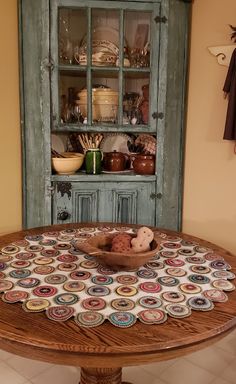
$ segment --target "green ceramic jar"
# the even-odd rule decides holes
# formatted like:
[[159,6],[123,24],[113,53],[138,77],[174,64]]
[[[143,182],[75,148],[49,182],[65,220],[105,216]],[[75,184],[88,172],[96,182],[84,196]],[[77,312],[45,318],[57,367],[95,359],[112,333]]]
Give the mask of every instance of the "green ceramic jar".
[[85,156],[85,163],[86,173],[89,174],[100,174],[102,169],[102,158],[103,158],[101,150],[98,148],[94,149],[88,149]]

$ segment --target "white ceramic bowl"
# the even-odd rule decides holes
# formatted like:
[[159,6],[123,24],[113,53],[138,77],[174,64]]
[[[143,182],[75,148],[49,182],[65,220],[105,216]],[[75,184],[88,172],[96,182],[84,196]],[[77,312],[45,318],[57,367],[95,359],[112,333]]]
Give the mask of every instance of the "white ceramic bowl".
[[52,157],[52,166],[55,171],[59,174],[73,174],[78,170],[80,169],[83,163],[84,157],[84,155],[79,153],[68,153],[70,152],[62,154],[67,157],[62,158]]

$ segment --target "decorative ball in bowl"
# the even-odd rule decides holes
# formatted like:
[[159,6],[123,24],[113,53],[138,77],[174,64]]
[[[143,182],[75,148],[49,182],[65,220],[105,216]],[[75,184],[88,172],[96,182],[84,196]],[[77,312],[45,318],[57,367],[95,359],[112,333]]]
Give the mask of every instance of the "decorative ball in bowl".
[[[145,251],[138,251],[136,245],[139,247],[139,241],[137,241],[138,245],[136,243],[134,249],[128,248],[125,243],[127,239],[124,239],[124,244],[122,247],[116,239],[121,235],[127,235],[127,233],[123,234],[121,233],[119,234],[112,234],[104,235],[106,234],[99,235],[89,238],[84,242],[80,242],[78,241],[74,243],[75,248],[80,250],[85,253],[92,256],[96,257],[100,264],[107,266],[114,270],[122,270],[126,271],[136,269],[140,267],[149,261],[158,252],[160,245],[160,239],[154,237],[148,245],[148,249]],[[136,234],[128,234],[130,237],[130,241],[134,240],[136,242],[137,238],[139,239]],[[116,248],[119,251],[115,251]]]
[[66,152],[61,154],[64,157],[52,157],[52,166],[55,171],[59,174],[73,174],[78,170],[80,169],[83,163],[84,158],[84,154],[71,152]]

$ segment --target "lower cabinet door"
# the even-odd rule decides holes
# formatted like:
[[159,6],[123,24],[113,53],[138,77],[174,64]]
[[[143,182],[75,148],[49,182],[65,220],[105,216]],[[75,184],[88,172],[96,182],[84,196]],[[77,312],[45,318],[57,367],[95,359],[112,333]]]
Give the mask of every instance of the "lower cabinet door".
[[90,222],[107,222],[130,223],[135,223],[149,225],[155,225],[155,199],[150,198],[155,192],[155,182],[88,182],[55,182],[55,192],[53,198],[53,223]]

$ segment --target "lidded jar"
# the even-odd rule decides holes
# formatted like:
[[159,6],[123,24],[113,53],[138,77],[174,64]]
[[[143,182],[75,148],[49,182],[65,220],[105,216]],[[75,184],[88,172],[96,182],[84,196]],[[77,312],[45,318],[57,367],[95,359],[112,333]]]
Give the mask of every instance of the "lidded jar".
[[[96,121],[112,121],[116,119],[118,106],[118,92],[109,88],[105,88],[100,87],[96,88],[92,88],[92,119]],[[80,111],[83,117],[87,117],[87,89],[83,89],[77,94],[77,98],[74,102],[80,107]]]
[[145,175],[151,175],[155,173],[155,156],[153,155],[151,155],[137,154],[133,162],[133,168],[135,173]]
[[114,150],[115,151],[111,152],[104,153],[104,168],[106,171],[117,172],[125,170],[126,162],[126,157],[122,152],[118,152]]

